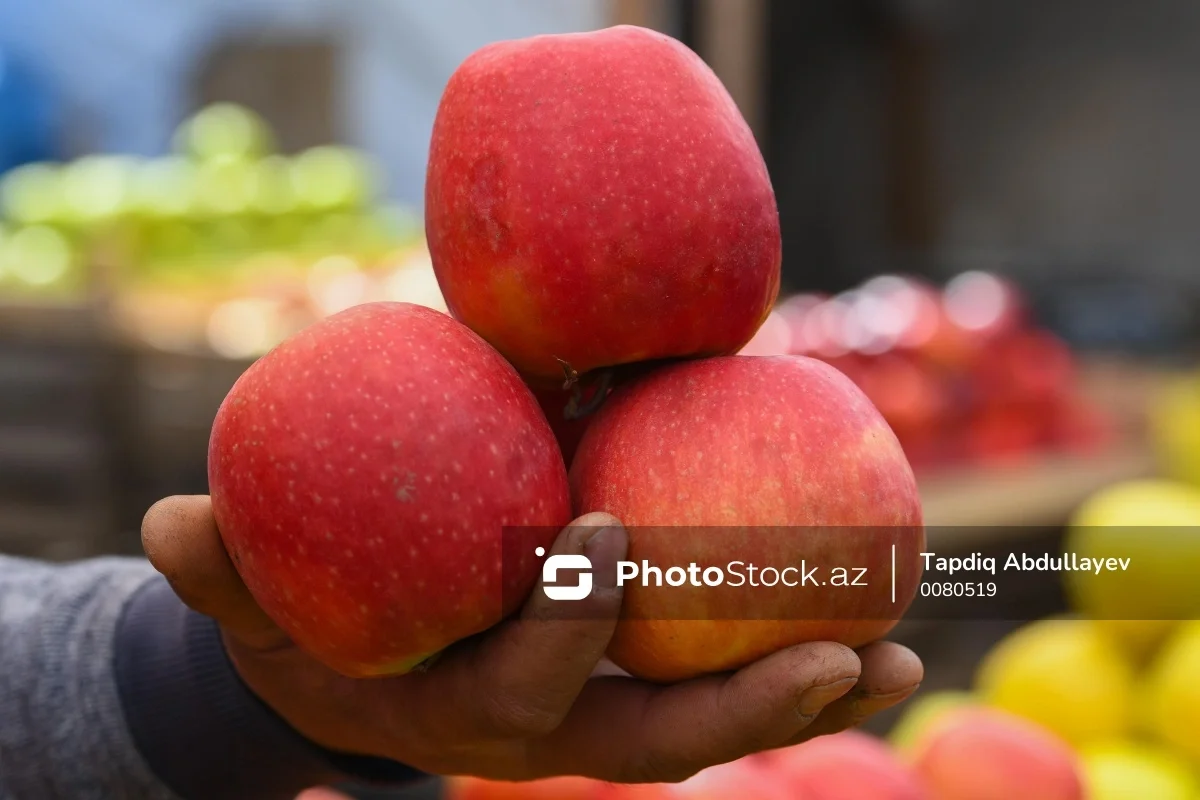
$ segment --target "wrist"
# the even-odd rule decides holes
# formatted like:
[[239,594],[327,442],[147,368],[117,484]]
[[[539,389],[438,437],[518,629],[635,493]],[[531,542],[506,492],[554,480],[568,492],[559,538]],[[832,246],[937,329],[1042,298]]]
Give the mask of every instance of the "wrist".
[[352,779],[401,783],[423,778],[421,773],[390,761],[346,755],[323,748],[297,731],[255,694],[240,676],[226,650],[216,622],[187,608],[162,580],[151,581],[131,599],[118,626],[114,670],[128,726],[142,757],[162,781],[183,798],[292,797],[305,788]]

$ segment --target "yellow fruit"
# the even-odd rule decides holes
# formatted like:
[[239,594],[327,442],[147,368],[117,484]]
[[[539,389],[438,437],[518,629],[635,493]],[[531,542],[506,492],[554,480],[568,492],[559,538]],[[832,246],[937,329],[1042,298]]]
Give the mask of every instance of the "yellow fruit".
[[1091,559],[1129,559],[1126,570],[1095,572],[1074,571],[1065,573],[1066,589],[1074,609],[1097,622],[1101,628],[1135,657],[1147,657],[1176,626],[1176,620],[1200,617],[1200,593],[1194,589],[1195,576],[1200,573],[1200,489],[1167,480],[1151,479],[1121,483],[1097,493],[1077,510],[1067,530],[1063,551]]
[[1074,745],[1123,737],[1132,727],[1134,671],[1128,660],[1104,633],[1091,621],[1079,619],[1046,619],[1023,627],[1002,640],[983,660],[976,675],[977,690],[985,702],[1039,723]]
[[1191,621],[1182,625],[1157,656],[1145,679],[1143,698],[1146,726],[1159,740],[1200,764],[1200,621]]
[[1122,742],[1113,742],[1085,749],[1082,756],[1090,800],[1200,800],[1200,785],[1188,764],[1171,753],[1146,745]]
[[1159,462],[1165,475],[1200,486],[1200,375],[1175,380],[1167,384],[1151,406],[1150,427],[1151,439]]

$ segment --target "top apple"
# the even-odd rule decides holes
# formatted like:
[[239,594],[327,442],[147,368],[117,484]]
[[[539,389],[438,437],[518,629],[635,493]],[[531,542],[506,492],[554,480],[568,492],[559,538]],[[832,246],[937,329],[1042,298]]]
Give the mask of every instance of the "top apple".
[[630,25],[593,32],[540,36],[488,45],[471,55],[450,78],[435,119],[426,182],[426,232],[435,270],[450,311],[495,347],[531,380],[562,379],[565,366],[582,375],[599,369],[648,360],[734,353],[747,343],[770,311],[779,290],[781,249],[778,213],[767,169],[751,131],[719,79],[694,52],[668,36]]

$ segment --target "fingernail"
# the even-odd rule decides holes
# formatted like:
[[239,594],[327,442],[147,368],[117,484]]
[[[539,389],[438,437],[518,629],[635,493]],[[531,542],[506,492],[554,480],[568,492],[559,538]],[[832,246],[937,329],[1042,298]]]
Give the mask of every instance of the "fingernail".
[[921,687],[919,683],[902,690],[885,694],[877,693],[864,693],[854,699],[855,708],[869,715],[900,703],[916,692]]
[[617,584],[618,562],[624,557],[627,546],[627,539],[624,529],[618,526],[606,526],[595,531],[585,540],[583,548],[584,554],[592,563],[596,587],[615,588]]
[[811,687],[802,692],[799,699],[798,710],[804,716],[814,716],[834,701],[844,696],[857,682],[857,678],[849,677],[827,684]]

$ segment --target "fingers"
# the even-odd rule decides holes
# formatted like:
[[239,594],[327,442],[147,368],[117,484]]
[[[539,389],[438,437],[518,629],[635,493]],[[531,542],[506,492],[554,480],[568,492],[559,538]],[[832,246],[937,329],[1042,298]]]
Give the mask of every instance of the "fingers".
[[286,638],[259,607],[238,575],[224,547],[211,512],[211,504],[208,496],[176,496],[159,501],[147,512],[142,525],[142,541],[145,552],[151,563],[168,581],[181,600],[194,610],[218,620],[227,632],[252,645],[268,646]]
[[862,674],[854,688],[843,697],[820,713],[813,723],[789,741],[788,745],[797,744],[819,736],[835,733],[858,725],[870,717],[902,702],[915,692],[923,679],[923,666],[918,656],[906,647],[892,642],[878,642],[862,648],[858,653],[862,666]]
[[852,649],[833,643],[810,643],[786,649],[726,677],[713,676],[665,688],[625,679],[599,679],[585,690],[571,715],[545,746],[553,750],[551,757],[565,760],[570,770],[621,782],[676,782],[712,765],[732,761],[749,754],[781,745],[796,736],[826,707],[851,689],[861,672],[859,659]]
[[[584,555],[591,561],[592,594],[581,600],[552,600],[545,594],[540,580],[520,616],[484,636],[477,646],[458,658],[453,655],[433,669],[430,680],[449,679],[454,685],[436,699],[438,703],[455,702],[459,709],[440,715],[457,729],[447,734],[478,739],[537,736],[551,732],[562,722],[602,658],[615,629],[621,607],[621,592],[616,585],[616,563],[625,557],[628,544],[626,533],[617,520],[607,514],[590,514],[580,518],[561,532],[551,550],[551,555]],[[569,584],[575,579],[562,572],[555,584]]]

